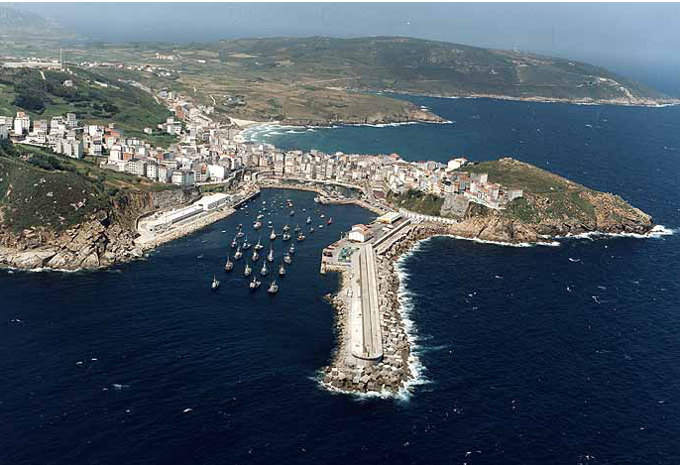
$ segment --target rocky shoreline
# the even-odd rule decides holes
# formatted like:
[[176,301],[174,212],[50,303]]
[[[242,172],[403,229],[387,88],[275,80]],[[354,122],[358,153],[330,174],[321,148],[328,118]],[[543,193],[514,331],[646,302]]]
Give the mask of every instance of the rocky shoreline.
[[[555,234],[542,236],[535,231],[510,237],[505,233],[493,232],[493,228],[483,227],[479,229],[469,227],[466,223],[446,224],[422,223],[410,226],[410,231],[376,257],[378,277],[380,314],[383,339],[384,358],[375,365],[366,367],[358,366],[349,357],[347,326],[348,312],[345,297],[349,285],[348,270],[340,270],[341,282],[337,293],[327,298],[337,313],[335,325],[337,342],[330,364],[322,369],[320,382],[326,389],[347,394],[372,395],[383,397],[394,397],[408,395],[411,386],[417,381],[419,361],[413,350],[414,334],[409,333],[406,323],[409,317],[405,313],[404,302],[399,299],[403,289],[397,266],[399,259],[421,241],[438,236],[446,236],[512,246],[545,244],[549,241],[566,238],[593,235],[627,235],[633,237],[653,237],[655,233],[662,235],[669,233],[662,227],[634,225],[627,229],[626,225],[601,231],[596,231],[580,228],[552,230]],[[506,224],[502,227],[502,231],[513,227]]]

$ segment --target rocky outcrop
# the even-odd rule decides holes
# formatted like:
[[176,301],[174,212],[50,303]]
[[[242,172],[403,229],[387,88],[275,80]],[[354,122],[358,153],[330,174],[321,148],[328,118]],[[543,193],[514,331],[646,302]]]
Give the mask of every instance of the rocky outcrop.
[[18,234],[0,228],[0,266],[22,269],[38,269],[43,268],[61,270],[93,269],[105,267],[142,257],[143,251],[135,245],[136,221],[141,215],[172,206],[177,206],[195,199],[199,195],[197,190],[169,190],[157,192],[126,192],[111,200],[111,207],[109,211],[100,210],[86,221],[60,232],[56,232],[40,228],[27,229]]

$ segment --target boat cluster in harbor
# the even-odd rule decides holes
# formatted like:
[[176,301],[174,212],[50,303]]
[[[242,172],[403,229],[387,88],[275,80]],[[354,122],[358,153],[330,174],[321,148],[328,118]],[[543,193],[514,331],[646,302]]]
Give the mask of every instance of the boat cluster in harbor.
[[[306,237],[305,232],[312,234],[315,230],[312,225],[312,216],[307,216],[302,226],[296,223],[293,228],[288,220],[279,231],[273,221],[267,219],[277,208],[276,198],[267,203],[265,199],[257,211],[252,223],[252,232],[243,224],[238,225],[233,237],[229,243],[229,251],[223,268],[225,273],[235,273],[238,264],[243,262],[242,274],[247,279],[248,289],[252,292],[258,291],[262,284],[262,280],[271,275],[283,278],[288,272],[287,267],[292,265],[296,250],[295,243],[304,241]],[[281,209],[289,209],[288,215],[292,218],[295,214],[293,202],[288,198],[285,202],[281,201],[278,206]],[[267,288],[267,292],[272,295],[278,293],[280,286],[275,277],[270,282]],[[318,213],[319,218],[328,226],[332,224],[332,218],[325,219],[324,213]],[[217,291],[221,282],[214,277],[210,288]],[[257,235],[257,240],[254,244],[249,237],[249,232],[251,238]],[[323,228],[323,224],[319,223],[316,227]],[[302,211],[307,212],[304,207]]]

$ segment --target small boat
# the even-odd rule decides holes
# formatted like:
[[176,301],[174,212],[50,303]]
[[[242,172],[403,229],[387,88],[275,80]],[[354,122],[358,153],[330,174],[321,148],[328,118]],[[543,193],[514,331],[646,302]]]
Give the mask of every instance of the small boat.
[[239,230],[236,235],[237,238],[240,238],[244,237],[245,233],[241,230]]
[[287,241],[291,239],[291,235],[287,232],[282,235],[282,239],[283,241]]
[[333,222],[332,217],[329,217],[328,222],[327,220],[327,225],[331,225]]
[[251,258],[253,262],[254,262],[258,261],[259,257],[257,250],[254,250]]
[[247,237],[248,236],[246,236],[242,245],[243,250],[247,250],[250,249],[251,245],[249,241],[248,243]]
[[290,254],[286,254],[283,259],[284,263],[290,265],[292,262],[292,256],[291,258]]
[[249,276],[250,276],[252,272],[252,268],[248,265],[250,264],[246,264],[244,271],[244,276],[248,277]]
[[297,238],[298,241],[304,241],[306,238],[307,237],[302,234],[299,234]]
[[238,260],[242,257],[242,253],[240,245],[239,245],[234,255],[234,259],[237,260]]
[[294,243],[292,243],[289,249],[289,253],[290,255],[294,255],[295,251]]
[[264,218],[264,215],[262,214],[257,214],[259,215],[255,218],[258,220],[260,220]]
[[231,248],[236,248],[237,244],[237,240],[238,239],[234,238],[231,243]]
[[218,289],[220,285],[220,282],[216,279],[215,275],[211,284],[211,288],[213,291]]
[[320,202],[320,198],[317,194],[317,196],[315,196],[313,200],[314,200],[315,203],[319,203]]
[[311,217],[308,216],[306,220],[306,223],[309,224],[311,223]]
[[277,234],[276,234],[274,229],[272,227],[272,229],[271,233],[269,237],[272,241],[276,239],[277,238]]
[[258,237],[258,242],[255,244],[254,249],[255,250],[260,250],[264,248],[264,247],[261,243],[260,237],[259,239]]
[[287,199],[286,202],[288,207],[291,208],[294,206],[292,201],[291,199]]
[[270,294],[274,294],[277,293],[279,288],[278,285],[275,280],[273,281],[272,281],[268,289],[268,293]]
[[270,221],[272,220],[268,221],[268,225],[272,226],[270,225],[272,225],[272,221]]
[[225,272],[229,272],[233,270],[234,263],[231,261],[229,255],[228,257],[224,267]]
[[270,250],[269,253],[267,257],[267,261],[272,262],[273,262],[274,258],[274,255],[273,250],[270,246]]
[[268,270],[265,262],[262,267],[260,273],[262,276],[266,276],[268,274]]
[[296,225],[295,229],[294,227],[294,232],[296,232],[296,233],[300,231],[301,231],[301,229],[299,225]]
[[286,232],[288,232],[290,230],[290,226],[287,224],[283,227],[283,231]]
[[255,291],[256,290],[260,287],[261,283],[260,281],[255,278],[257,277],[253,277],[253,280],[249,283],[249,287],[251,291]]
[[198,254],[197,259],[202,259],[203,257],[202,253],[201,255],[199,255]]
[[309,232],[312,233],[314,233],[314,228],[312,227],[311,226]]
[[326,217],[325,216],[322,212],[320,215],[321,220],[322,219]]
[[285,276],[286,272],[284,264],[281,264],[278,272],[279,276]]
[[257,221],[253,224],[253,228],[256,230],[260,229],[262,227],[262,223],[261,221]]
[[294,216],[295,213],[294,210],[291,210],[289,214],[291,215],[289,216]]

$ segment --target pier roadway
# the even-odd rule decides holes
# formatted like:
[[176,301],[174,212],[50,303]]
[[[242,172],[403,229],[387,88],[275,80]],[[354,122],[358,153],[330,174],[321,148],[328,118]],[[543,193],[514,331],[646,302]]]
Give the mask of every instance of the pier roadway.
[[379,308],[377,276],[375,265],[375,254],[372,245],[367,244],[354,254],[352,261],[351,274],[350,314],[349,319],[351,340],[350,345],[351,354],[361,366],[379,362],[383,356],[382,337]]

